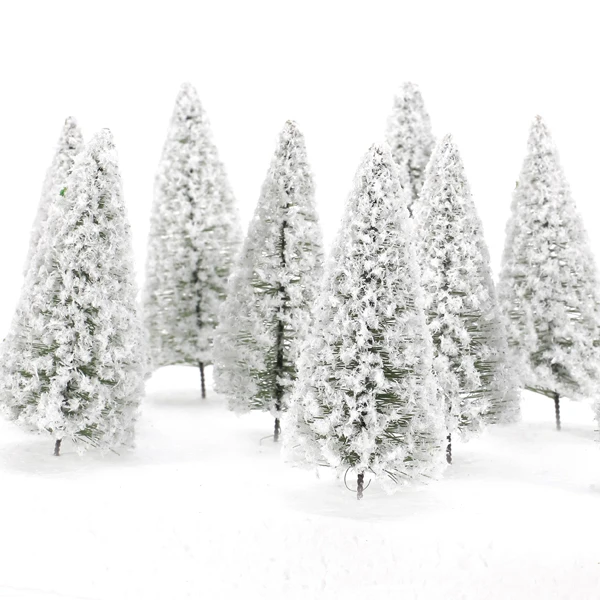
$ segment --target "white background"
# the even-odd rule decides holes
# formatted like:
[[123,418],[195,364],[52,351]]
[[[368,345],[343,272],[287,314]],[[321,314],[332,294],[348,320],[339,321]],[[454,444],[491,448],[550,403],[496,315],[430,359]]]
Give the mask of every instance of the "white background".
[[43,179],[66,115],[76,116],[87,138],[102,126],[113,130],[121,161],[126,200],[133,228],[138,274],[141,283],[154,177],[176,93],[182,80],[195,84],[211,120],[215,137],[246,223],[253,210],[279,131],[286,119],[296,119],[305,135],[317,186],[317,199],[327,243],[332,241],[359,160],[370,144],[382,138],[395,91],[403,80],[419,83],[437,136],[452,131],[460,147],[489,244],[494,271],[498,270],[512,192],[524,156],[529,125],[535,113],[543,115],[551,129],[596,253],[600,250],[597,220],[600,122],[599,49],[595,2],[465,2],[451,1],[277,2],[131,2],[50,0],[43,2],[2,2],[0,12],[0,198],[0,255],[1,259],[0,336],[6,333],[19,292],[22,268]]

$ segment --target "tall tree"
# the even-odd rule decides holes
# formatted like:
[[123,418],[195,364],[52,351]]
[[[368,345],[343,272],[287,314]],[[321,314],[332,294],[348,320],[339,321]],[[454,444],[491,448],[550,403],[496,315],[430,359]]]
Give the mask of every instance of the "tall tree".
[[10,416],[29,430],[50,432],[55,441],[55,455],[59,454],[62,440],[70,437],[80,452],[90,445],[106,450],[132,442],[134,424],[143,391],[144,366],[142,325],[138,315],[129,225],[126,218],[116,154],[110,132],[105,129],[95,136],[78,156],[67,181],[65,193],[53,200],[38,248],[42,255],[34,257],[40,268],[28,270],[21,299],[9,333],[1,348],[0,390]]
[[525,388],[552,398],[555,404],[556,426],[560,430],[560,396],[566,396],[575,399],[596,396],[599,384],[600,370],[598,345],[600,341],[600,318],[596,267],[582,222],[575,205],[548,128],[538,115],[532,124],[528,142],[528,150],[513,197],[511,216],[507,226],[507,235],[499,286],[500,305],[507,321],[509,345],[522,369],[522,382]]
[[401,184],[405,185],[405,177],[411,192],[408,208],[412,212],[412,204],[417,200],[424,182],[426,167],[435,145],[435,141],[431,128],[430,118],[426,110],[421,93],[415,84],[407,82],[403,84],[394,99],[393,111],[388,120],[386,138],[392,152],[393,157],[400,169]]
[[143,305],[153,367],[178,364],[199,366],[203,398],[205,395],[204,367],[212,362],[212,344],[220,306],[225,297],[227,281],[241,241],[241,232],[236,204],[212,138],[209,122],[194,88],[189,84],[183,84],[177,97],[156,180],[154,205],[152,210]]
[[280,430],[280,418],[287,405],[291,386],[295,380],[300,342],[306,335],[310,319],[310,312],[322,271],[323,252],[321,233],[315,206],[313,180],[307,160],[304,138],[294,122],[288,121],[281,132],[239,260],[230,282],[228,297],[223,307],[215,348],[215,382],[218,390],[228,397],[230,409],[240,412],[251,410],[270,411],[275,418],[274,437],[278,441]]
[[54,157],[45,178],[35,220],[31,233],[29,250],[26,261],[24,272],[26,273],[31,264],[48,215],[50,205],[65,190],[66,182],[74,163],[76,155],[83,149],[83,136],[74,117],[68,117],[65,121],[55,152]]
[[518,396],[510,392],[511,381],[504,330],[499,315],[489,262],[489,255],[459,152],[451,136],[447,135],[438,144],[429,163],[415,218],[422,233],[423,284],[426,294],[428,322],[435,346],[434,364],[439,384],[446,401],[446,420],[448,432],[448,462],[451,462],[451,434],[457,430],[463,435],[481,429],[484,424],[484,415],[492,402],[493,420],[500,420],[499,412],[510,413],[518,412]]
[[370,474],[396,483],[429,478],[442,468],[445,432],[442,405],[432,370],[433,348],[425,317],[414,226],[407,213],[408,192],[402,189],[398,173],[388,147],[375,145],[368,151],[357,173],[354,189],[347,202],[343,221],[329,261],[315,312],[315,321],[311,336],[303,349],[298,380],[286,426],[290,430],[285,443],[288,457],[300,456],[310,463],[323,463],[344,471],[352,468],[356,471],[358,499],[362,497],[365,474]]

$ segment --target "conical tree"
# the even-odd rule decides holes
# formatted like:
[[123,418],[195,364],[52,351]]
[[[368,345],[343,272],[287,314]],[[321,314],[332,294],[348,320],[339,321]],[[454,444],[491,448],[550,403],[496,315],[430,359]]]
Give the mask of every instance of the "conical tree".
[[408,177],[408,186],[411,191],[408,208],[412,211],[412,205],[417,199],[424,182],[426,167],[435,145],[435,141],[431,128],[430,119],[425,107],[421,93],[415,84],[407,82],[402,85],[394,100],[394,104],[392,113],[388,120],[386,138],[391,150],[393,157],[400,169],[401,184],[405,185],[404,177]]
[[65,190],[66,182],[74,163],[76,155],[83,149],[83,137],[75,118],[69,116],[65,121],[55,152],[54,157],[45,178],[35,220],[31,233],[29,250],[26,261],[24,272],[26,273],[30,266],[39,240],[42,235],[42,230],[47,218],[50,205]]
[[344,472],[351,468],[356,472],[358,499],[362,496],[365,473],[398,483],[428,478],[437,474],[443,466],[445,429],[442,405],[432,370],[433,348],[425,317],[414,226],[407,212],[408,193],[401,188],[398,171],[387,146],[372,146],[357,173],[354,189],[347,202],[343,221],[329,261],[315,312],[315,321],[311,336],[303,349],[298,380],[286,426],[289,431],[285,445],[289,457],[300,456],[310,463],[325,463]]
[[29,430],[50,432],[55,441],[55,455],[59,453],[62,440],[69,437],[80,452],[90,445],[106,450],[131,443],[138,406],[142,396],[144,371],[141,321],[138,315],[129,225],[126,219],[116,155],[110,132],[104,129],[94,137],[77,158],[67,182],[65,194],[53,200],[38,248],[43,251],[38,270],[30,269],[26,277],[20,303],[1,353],[0,388],[9,415]]
[[192,86],[184,83],[178,95],[156,180],[154,205],[152,212],[143,303],[153,368],[169,365],[194,365],[200,368],[202,394],[205,398],[204,366],[212,362],[212,343],[220,306],[225,297],[227,281],[241,241],[241,233],[237,208],[222,164],[219,160],[207,117]]
[[517,412],[518,408],[512,400],[519,400],[510,390],[510,374],[503,327],[499,316],[489,263],[489,255],[458,150],[451,137],[447,134],[436,147],[427,169],[426,177],[415,216],[422,235],[423,284],[425,288],[428,320],[435,347],[434,364],[440,388],[446,400],[446,419],[449,443],[447,460],[451,462],[451,434],[458,429],[463,435],[480,430],[484,424],[484,415],[492,401],[495,418],[500,421],[499,412]]
[[291,386],[295,380],[300,342],[306,335],[310,320],[310,312],[321,276],[323,256],[321,232],[315,206],[313,181],[307,160],[304,138],[295,123],[288,121],[282,131],[237,265],[230,282],[228,297],[223,307],[215,348],[215,382],[218,390],[228,398],[230,408],[238,412],[253,410],[270,411],[275,419],[274,438],[279,439],[281,413],[286,409]]
[[598,393],[600,371],[598,347],[600,318],[596,268],[583,225],[573,200],[548,129],[540,117],[536,117],[530,131],[527,153],[513,198],[511,216],[507,226],[507,234],[499,285],[500,305],[508,323],[509,345],[522,369],[522,382],[525,388],[552,398],[555,404],[556,426],[560,429],[560,396],[576,399],[594,396]]

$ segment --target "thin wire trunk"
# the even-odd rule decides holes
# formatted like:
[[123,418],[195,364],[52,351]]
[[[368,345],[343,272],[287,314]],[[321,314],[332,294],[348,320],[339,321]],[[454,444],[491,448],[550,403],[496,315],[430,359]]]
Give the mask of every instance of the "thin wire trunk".
[[206,398],[205,377],[204,369],[204,365],[203,361],[198,363],[199,366],[201,382],[201,391],[202,399]]
[[557,431],[561,431],[561,427],[560,404],[560,396],[559,394],[555,392],[554,395],[555,414],[556,426]]
[[359,473],[357,476],[357,499],[359,500],[363,498],[364,486],[364,473]]

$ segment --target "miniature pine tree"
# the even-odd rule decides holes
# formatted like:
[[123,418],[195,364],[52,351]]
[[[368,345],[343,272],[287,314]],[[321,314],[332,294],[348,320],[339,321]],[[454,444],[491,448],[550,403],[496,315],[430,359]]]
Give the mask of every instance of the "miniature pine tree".
[[303,349],[298,380],[289,414],[286,418],[286,454],[314,464],[326,464],[344,472],[351,468],[356,472],[358,499],[362,496],[365,473],[400,483],[427,478],[435,475],[442,469],[445,431],[442,405],[432,369],[433,345],[426,323],[417,254],[416,232],[407,210],[408,192],[402,189],[396,165],[387,146],[376,146],[370,149],[357,173],[354,189],[347,202],[341,228],[329,260],[315,312],[312,334]]
[[39,247],[44,255],[36,258],[40,269],[28,271],[19,305],[9,334],[2,347],[0,389],[10,416],[29,430],[50,432],[55,441],[55,455],[59,454],[62,439],[71,438],[80,452],[90,445],[106,450],[132,442],[134,424],[142,394],[144,373],[141,320],[138,315],[129,224],[126,219],[116,155],[110,132],[105,129],[95,136],[78,156],[68,179],[66,192],[52,203]]
[[392,113],[388,120],[386,138],[392,152],[393,157],[400,169],[401,184],[405,184],[404,177],[408,178],[407,184],[411,191],[408,208],[410,212],[413,203],[417,200],[424,182],[425,170],[435,144],[435,140],[432,133],[430,119],[425,107],[421,93],[415,84],[406,82],[402,85],[399,92],[395,97]]
[[178,95],[156,180],[155,197],[151,220],[144,294],[144,313],[153,367],[178,364],[199,366],[203,398],[205,396],[204,367],[212,362],[212,343],[220,306],[225,297],[227,280],[241,241],[241,232],[236,205],[222,164],[219,160],[206,114],[201,105],[195,89],[190,84],[183,84]]
[[275,418],[274,439],[279,439],[281,413],[286,409],[291,386],[295,379],[300,342],[307,334],[310,318],[310,312],[322,271],[323,254],[321,232],[315,206],[313,181],[307,160],[304,138],[295,123],[288,121],[282,131],[237,265],[231,280],[227,299],[223,307],[215,348],[215,382],[217,389],[228,398],[230,408],[238,412],[253,410],[270,411]]
[[500,305],[508,324],[509,347],[522,367],[522,382],[525,388],[552,398],[555,404],[556,426],[560,430],[560,396],[576,399],[595,396],[598,389],[600,370],[598,350],[600,319],[595,261],[588,245],[587,237],[560,164],[558,154],[548,129],[540,117],[536,117],[530,131],[527,153],[513,198],[511,216],[507,226],[507,234],[499,285]]
[[428,322],[435,346],[434,364],[440,388],[446,400],[446,419],[449,443],[447,460],[451,463],[451,434],[457,430],[464,436],[468,432],[480,430],[484,424],[484,415],[493,401],[491,420],[501,420],[501,413],[517,412],[513,402],[518,399],[510,390],[510,373],[505,340],[494,291],[489,263],[489,255],[458,150],[450,136],[445,136],[436,148],[430,161],[415,217],[422,232],[423,283],[426,294]]
[[53,160],[46,174],[30,239],[30,245],[24,271],[26,273],[32,263],[39,239],[42,235],[42,230],[48,215],[49,208],[53,201],[65,190],[66,182],[74,163],[76,155],[80,152],[83,146],[83,137],[75,118],[69,116],[65,121],[58,143]]

